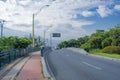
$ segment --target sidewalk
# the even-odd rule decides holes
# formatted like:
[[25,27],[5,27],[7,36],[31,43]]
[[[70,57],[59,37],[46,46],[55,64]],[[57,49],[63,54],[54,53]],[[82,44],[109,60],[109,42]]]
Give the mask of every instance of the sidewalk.
[[42,72],[42,66],[41,61],[40,52],[35,52],[32,56],[26,63],[16,78],[16,80],[47,80],[47,78],[44,78]]

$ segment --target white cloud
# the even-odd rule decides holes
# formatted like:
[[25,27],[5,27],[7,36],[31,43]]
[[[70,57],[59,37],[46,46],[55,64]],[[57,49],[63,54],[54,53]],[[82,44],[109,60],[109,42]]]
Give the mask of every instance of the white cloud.
[[114,9],[119,10],[120,10],[120,5],[116,5],[115,4]]
[[[66,40],[77,38],[85,35],[88,33],[82,28],[80,27],[72,27],[72,25],[64,24],[65,25],[61,25],[54,27],[53,27],[49,30],[48,31],[46,35],[49,36],[50,33],[61,33],[61,38],[59,39]],[[55,39],[54,37],[53,39]],[[49,37],[48,36],[48,38],[49,38]],[[58,39],[58,38],[57,37],[57,39]]]
[[112,10],[111,10],[107,7],[104,5],[100,5],[97,10],[98,14],[102,17],[103,17],[103,18],[108,16],[108,15],[112,14]]
[[[112,4],[112,1],[107,2],[103,0],[104,1],[98,0],[62,0],[57,0],[53,2],[53,0],[8,0],[5,2],[0,1],[0,19],[4,19],[7,21],[12,21],[7,23],[6,22],[6,27],[11,29],[23,31],[28,32],[30,33],[32,28],[32,14],[36,12],[43,6],[47,4],[51,5],[50,6],[43,9],[41,11],[36,17],[35,15],[35,31],[36,35],[42,34],[40,35],[43,36],[43,31],[45,28],[43,27],[48,27],[52,25],[54,27],[50,28],[49,32],[58,31],[60,30],[62,34],[65,34],[64,37],[65,38],[72,38],[72,36],[77,37],[79,37],[81,32],[84,34],[86,34],[85,30],[81,27],[94,24],[94,21],[89,21],[84,19],[77,20],[73,20],[77,18],[77,14],[81,14],[86,17],[93,16],[94,14],[94,13],[90,11],[90,9],[98,7],[98,5],[107,5],[105,6]],[[111,12],[108,8],[99,6],[98,13],[102,16],[100,17],[105,17],[112,13]],[[70,25],[70,26],[65,27],[66,25]],[[67,35],[66,33],[65,35],[66,31],[68,32]],[[25,25],[20,25],[22,24],[27,24]],[[70,28],[71,25],[73,28]]]
[[95,14],[91,11],[85,11],[81,12],[81,15],[85,17],[89,17],[94,15]]

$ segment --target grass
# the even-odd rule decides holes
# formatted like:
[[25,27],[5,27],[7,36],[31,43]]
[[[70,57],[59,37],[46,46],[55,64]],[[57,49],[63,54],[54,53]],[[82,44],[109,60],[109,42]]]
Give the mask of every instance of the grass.
[[111,58],[120,59],[120,54],[108,53],[104,53],[99,50],[94,50],[89,52],[92,53],[90,54],[101,56],[107,57]]

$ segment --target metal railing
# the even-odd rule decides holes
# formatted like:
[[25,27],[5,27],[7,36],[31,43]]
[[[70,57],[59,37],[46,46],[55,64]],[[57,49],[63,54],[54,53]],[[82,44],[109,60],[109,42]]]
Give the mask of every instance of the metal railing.
[[44,57],[45,57],[46,54],[51,52],[52,51],[51,47],[43,47],[39,50],[41,50],[41,56]]
[[6,65],[12,62],[21,57],[25,57],[28,56],[31,52],[40,51],[40,48],[36,47],[35,48],[31,48],[21,49],[16,49],[5,51],[0,52],[0,68],[1,68]]

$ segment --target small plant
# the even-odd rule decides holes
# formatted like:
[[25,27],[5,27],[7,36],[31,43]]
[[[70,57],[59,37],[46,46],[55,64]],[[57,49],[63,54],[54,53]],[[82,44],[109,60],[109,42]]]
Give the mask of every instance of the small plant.
[[107,53],[115,53],[120,54],[120,47],[118,46],[109,46],[105,47],[103,50],[102,48],[102,52]]

